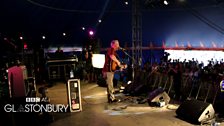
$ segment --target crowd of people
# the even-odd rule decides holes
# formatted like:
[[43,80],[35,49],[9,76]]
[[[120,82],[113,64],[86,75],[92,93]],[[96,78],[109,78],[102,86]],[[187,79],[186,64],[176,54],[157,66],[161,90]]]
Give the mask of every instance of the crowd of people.
[[[183,98],[183,96],[187,97],[188,94],[191,93],[191,95],[195,96],[199,89],[200,83],[207,84],[219,85],[220,83],[224,78],[224,62],[213,62],[212,58],[208,65],[204,66],[203,63],[198,62],[193,59],[188,61],[188,62],[185,61],[181,62],[177,59],[178,60],[164,60],[163,59],[161,63],[153,63],[147,62],[142,66],[144,67],[137,67],[137,68],[134,81],[138,83],[146,85],[149,87],[153,85],[154,83],[158,83],[160,82],[155,82],[156,77],[172,78],[172,89],[174,92],[175,98],[178,99]],[[190,88],[188,87],[192,88],[191,91],[186,92],[186,88]]]

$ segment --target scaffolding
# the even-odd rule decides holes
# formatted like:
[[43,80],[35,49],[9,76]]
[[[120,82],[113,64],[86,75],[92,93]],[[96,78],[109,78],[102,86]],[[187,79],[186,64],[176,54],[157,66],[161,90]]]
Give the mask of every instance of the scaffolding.
[[136,66],[141,66],[142,64],[142,17],[140,7],[141,9],[140,5],[141,7],[140,2],[140,0],[132,0],[132,56],[134,61],[132,61],[132,65],[133,69],[132,77],[134,78],[134,71]]

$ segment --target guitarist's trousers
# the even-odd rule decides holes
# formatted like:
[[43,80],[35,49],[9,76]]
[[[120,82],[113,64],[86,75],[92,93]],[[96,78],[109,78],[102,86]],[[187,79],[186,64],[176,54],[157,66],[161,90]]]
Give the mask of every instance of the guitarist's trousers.
[[107,78],[106,77],[107,85],[107,91],[109,92],[107,92],[110,99],[113,100],[115,99],[115,97],[113,93],[114,93],[113,78],[114,80],[114,72],[106,72]]

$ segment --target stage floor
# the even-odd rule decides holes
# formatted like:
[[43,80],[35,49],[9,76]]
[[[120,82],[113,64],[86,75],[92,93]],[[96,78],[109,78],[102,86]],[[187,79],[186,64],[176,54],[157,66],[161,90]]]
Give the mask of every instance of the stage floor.
[[[124,94],[120,93],[116,94],[116,97],[124,98],[126,99],[118,103],[113,103],[111,104],[107,103],[106,87],[100,87],[95,83],[87,83],[81,82],[80,86],[81,88],[82,111],[78,112],[74,112],[56,113],[53,114],[55,120],[49,126],[64,126],[64,125],[68,126],[72,125],[83,126],[195,126],[195,125],[177,118],[175,112],[179,105],[180,104],[174,104],[175,102],[164,107],[149,107],[148,103],[142,104],[135,103],[137,98],[128,96],[124,96]],[[66,84],[62,82],[58,82],[52,85],[54,86],[48,88],[47,96],[51,99],[51,104],[68,104],[67,97],[67,93]],[[220,124],[224,126],[224,122]]]

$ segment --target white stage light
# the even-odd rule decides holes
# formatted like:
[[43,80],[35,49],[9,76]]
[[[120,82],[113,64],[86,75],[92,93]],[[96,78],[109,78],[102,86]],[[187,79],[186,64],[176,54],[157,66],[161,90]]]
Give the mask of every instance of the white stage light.
[[164,0],[164,4],[167,5],[169,4],[167,0]]
[[132,82],[133,81],[128,81],[127,84],[131,84]]
[[199,62],[199,63],[203,62],[205,66],[207,66],[210,60],[213,59],[213,61],[217,61],[220,62],[223,58],[224,60],[224,52],[222,51],[210,51],[194,50],[166,50],[164,51],[170,54],[168,58],[172,60],[180,59],[178,60],[181,61],[181,62],[185,60],[188,61],[193,59],[191,58],[193,58]]
[[105,55],[103,54],[93,54],[92,59],[92,63],[93,67],[98,68],[103,68],[104,67],[105,59]]

